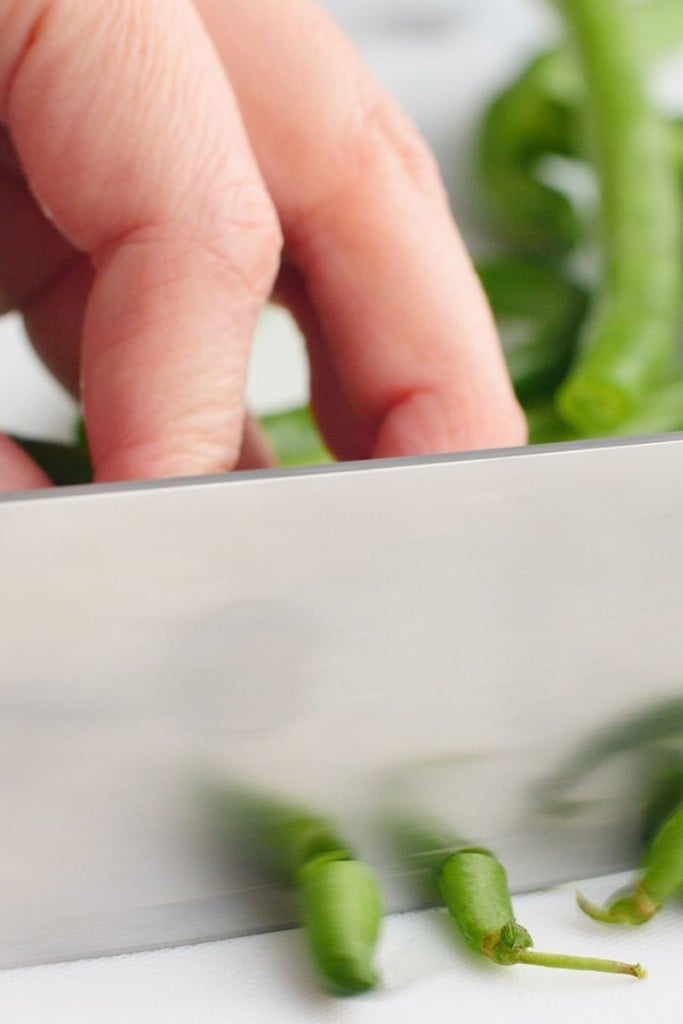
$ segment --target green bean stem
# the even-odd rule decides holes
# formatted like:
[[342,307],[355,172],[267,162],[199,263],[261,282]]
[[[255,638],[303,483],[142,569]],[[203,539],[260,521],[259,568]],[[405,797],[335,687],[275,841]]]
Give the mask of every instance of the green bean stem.
[[645,395],[664,380],[675,365],[681,298],[681,213],[671,129],[655,110],[648,94],[644,69],[627,4],[620,0],[557,0],[574,37],[590,97],[587,113],[594,160],[600,184],[604,264],[602,286],[582,337],[582,352],[557,398],[561,415],[586,435],[611,429],[634,412]]
[[628,975],[641,979],[647,978],[647,971],[639,964],[631,964],[623,962],[593,957],[570,956],[559,954],[550,954],[528,949],[519,950],[515,963],[576,971],[584,971],[613,974]]
[[579,894],[576,899],[581,909],[593,919],[606,923],[625,923],[637,925],[648,922],[673,895],[680,891],[683,886],[683,802],[666,820],[657,833],[645,857],[642,875],[633,889],[617,896],[604,908],[596,907]]
[[439,885],[445,903],[469,946],[497,964],[505,966],[520,964],[603,973],[622,974],[644,979],[646,973],[641,966],[612,960],[538,952],[531,949],[533,942],[527,930],[515,920],[506,872],[491,852],[480,848],[471,848],[457,851],[442,865],[439,876]]

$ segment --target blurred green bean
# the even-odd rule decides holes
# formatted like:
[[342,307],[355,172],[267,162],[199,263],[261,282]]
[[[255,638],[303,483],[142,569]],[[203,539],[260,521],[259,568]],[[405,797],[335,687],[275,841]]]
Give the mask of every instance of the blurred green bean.
[[507,240],[516,250],[544,256],[558,257],[574,247],[581,236],[581,224],[572,203],[563,193],[543,181],[540,173],[541,161],[550,154],[572,156],[579,146],[576,137],[576,97],[571,95],[571,81],[566,80],[567,61],[562,51],[552,50],[539,55],[493,100],[483,116],[475,146],[475,186],[493,221]]
[[333,461],[332,457],[321,438],[311,410],[309,406],[303,406],[277,413],[261,416],[260,421],[279,464],[285,467],[323,464]]
[[[523,403],[529,403],[552,393],[565,376],[574,356],[578,332],[588,306],[588,296],[585,290],[558,268],[538,260],[519,256],[506,256],[478,265],[477,269],[503,338],[508,366],[517,395]],[[506,328],[514,331],[520,329],[524,336],[514,340],[506,339]]]
[[618,428],[620,422],[633,415],[645,397],[675,370],[683,292],[683,218],[671,129],[651,101],[645,70],[623,0],[557,0],[575,43],[590,99],[585,108],[593,161],[600,185],[603,260],[602,277],[581,341],[581,353],[557,396],[560,415],[587,436]]

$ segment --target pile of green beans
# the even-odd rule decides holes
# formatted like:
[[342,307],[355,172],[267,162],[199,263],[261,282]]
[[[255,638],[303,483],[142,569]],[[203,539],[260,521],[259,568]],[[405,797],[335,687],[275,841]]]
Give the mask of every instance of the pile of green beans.
[[[370,991],[380,983],[375,961],[384,910],[381,889],[369,866],[356,858],[329,821],[317,813],[277,796],[252,789],[214,784],[208,787],[210,818],[225,840],[230,835],[259,876],[286,886],[294,893],[313,962],[324,989],[336,996],[353,996]],[[505,869],[490,850],[468,845],[411,817],[389,827],[394,846],[399,839],[404,857],[418,859],[429,875],[430,891],[422,894],[427,903],[439,897],[456,923],[465,942],[474,951],[500,966],[520,964],[562,969],[626,975],[640,979],[647,975],[640,965],[607,959],[540,952],[534,949],[530,934],[515,918]]]
[[[680,368],[683,321],[683,129],[680,122],[664,116],[651,99],[650,74],[658,59],[683,40],[683,6],[676,0],[653,0],[635,5],[626,0],[554,0],[565,25],[565,36],[551,49],[535,57],[489,105],[481,121],[475,153],[475,184],[483,209],[497,233],[504,260],[541,257],[568,286],[584,285],[589,298],[568,331],[563,320],[546,338],[548,351],[566,359],[561,377],[529,396],[517,390],[527,413],[531,443],[662,433],[683,430],[683,375]],[[598,189],[599,218],[554,182],[549,168],[559,161],[588,169]],[[509,314],[481,276],[503,336]],[[514,380],[515,348],[509,350],[510,369]],[[529,287],[521,274],[516,283],[520,293]],[[543,296],[537,293],[538,309],[544,309]],[[597,263],[599,269],[586,272],[585,266]],[[511,266],[509,288],[516,286]]]

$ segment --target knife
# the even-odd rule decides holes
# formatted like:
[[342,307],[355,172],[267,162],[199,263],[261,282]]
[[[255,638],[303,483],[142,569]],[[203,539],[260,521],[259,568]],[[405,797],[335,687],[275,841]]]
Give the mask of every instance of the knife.
[[[636,789],[643,776],[643,752],[664,738],[679,751],[674,715],[639,737],[633,726],[683,702],[683,435],[333,466],[134,485],[76,488],[6,497],[0,501],[2,559],[0,679],[0,809],[3,828],[0,966],[19,965],[201,941],[292,925],[295,913],[287,897],[230,851],[230,822],[216,822],[207,811],[206,791],[240,784],[302,802],[331,816],[380,874],[390,911],[421,905],[415,865],[396,858],[385,825],[394,813],[427,814],[495,851],[506,864],[514,892],[626,868],[634,863]],[[595,758],[596,741],[624,721],[636,739]],[[589,771],[577,771],[583,747],[593,750]]]

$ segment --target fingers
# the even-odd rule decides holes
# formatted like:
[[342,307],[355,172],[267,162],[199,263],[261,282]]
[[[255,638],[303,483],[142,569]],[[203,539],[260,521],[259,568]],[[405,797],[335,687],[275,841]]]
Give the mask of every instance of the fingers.
[[84,319],[82,383],[89,438],[99,480],[216,472],[236,464],[242,441],[243,399],[248,351],[258,313],[271,287],[279,260],[279,224],[249,147],[234,98],[190,0],[0,0],[0,106],[36,199],[71,245],[91,258],[96,271]]
[[0,434],[0,493],[5,493],[43,488],[50,485],[49,479],[43,472],[23,450],[9,438],[4,435]]
[[16,172],[0,167],[0,312],[23,307],[64,271],[74,259],[74,251],[62,236],[42,215],[22,177]]
[[240,470],[247,470],[267,468],[275,465],[275,458],[264,432],[257,420],[251,415],[247,415],[243,434],[242,447],[236,468]]
[[45,365],[66,390],[76,398],[80,399],[80,384],[81,342],[85,312],[95,275],[90,261],[85,257],[78,257],[46,286],[32,296],[22,307],[25,328],[35,350]]
[[[239,97],[262,170],[280,213],[290,259],[306,280],[306,302],[314,315],[308,317],[314,392],[329,444],[338,453],[394,455],[523,443],[524,421],[513,394],[490,313],[465,249],[452,221],[442,183],[422,140],[388,95],[373,81],[350,44],[311,0],[233,0],[228,19],[223,0],[197,0],[199,8],[215,40]],[[322,397],[335,408],[332,415],[323,408]]]

